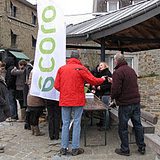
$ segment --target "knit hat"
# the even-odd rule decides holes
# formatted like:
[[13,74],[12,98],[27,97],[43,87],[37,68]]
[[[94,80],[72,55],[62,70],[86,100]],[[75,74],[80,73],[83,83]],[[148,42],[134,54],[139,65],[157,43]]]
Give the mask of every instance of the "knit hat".
[[80,57],[79,53],[75,51],[72,51],[71,56],[69,57],[79,59]]

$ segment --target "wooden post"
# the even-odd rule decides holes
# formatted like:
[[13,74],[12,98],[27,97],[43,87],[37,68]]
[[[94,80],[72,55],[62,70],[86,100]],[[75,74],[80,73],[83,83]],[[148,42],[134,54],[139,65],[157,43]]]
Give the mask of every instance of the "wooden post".
[[125,51],[121,50],[121,54],[124,54],[124,52]]
[[105,62],[105,39],[103,37],[101,40],[101,61]]

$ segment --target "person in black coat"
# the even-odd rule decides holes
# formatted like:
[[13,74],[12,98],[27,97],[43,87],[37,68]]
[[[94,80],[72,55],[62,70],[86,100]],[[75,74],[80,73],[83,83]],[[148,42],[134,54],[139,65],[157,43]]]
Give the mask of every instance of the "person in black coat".
[[30,111],[27,104],[27,96],[29,91],[29,87],[28,82],[30,73],[33,68],[34,61],[32,60],[29,62],[28,62],[25,68],[24,73],[24,77],[25,81],[23,91],[23,101],[24,99],[23,105],[25,106],[26,110],[26,115],[25,120],[24,129],[29,129],[29,130],[31,129],[30,122]]
[[[3,62],[0,61],[0,122],[2,122],[6,120],[6,119],[10,117],[10,111],[8,101],[8,92],[4,77],[2,75],[2,68]],[[4,147],[2,146],[0,146],[0,153],[3,153],[4,151]]]
[[2,68],[3,62],[0,61],[0,122],[1,122],[5,121],[9,116],[10,118],[10,111],[8,101],[8,92],[7,85],[6,85],[4,77],[2,75],[3,66]]
[[6,73],[5,82],[6,82],[9,94],[9,103],[11,114],[11,119],[14,120],[18,120],[18,111],[17,107],[16,94],[16,76],[11,75],[11,71],[15,66],[15,61],[13,57],[9,57],[5,60],[6,64]]
[[[96,94],[95,95],[101,99],[107,106],[109,105],[111,90],[111,84],[108,80],[108,78],[106,78],[106,80],[100,85],[96,86],[92,86],[92,92]],[[112,73],[110,72],[109,67],[106,62],[100,62],[100,64],[96,67],[96,71],[94,73],[95,76],[99,78],[103,76],[110,77],[112,77]],[[104,114],[103,112],[99,112],[101,113],[99,114],[101,118],[100,119],[99,123],[97,123],[97,126],[101,128],[98,128],[98,130],[104,130]],[[109,127],[108,125],[107,127]]]
[[[110,98],[111,90],[111,83],[109,82],[108,81],[107,77],[106,79],[101,85],[97,86],[95,86],[96,90],[96,95],[100,98],[101,98],[104,103],[108,105],[109,99],[107,98]],[[107,64],[108,63],[102,62],[101,61],[99,65],[98,69],[99,67],[99,72],[97,72],[97,77],[99,78],[103,76],[110,77],[112,77],[112,75],[110,71],[109,72],[109,68]]]
[[59,101],[57,100],[50,100],[46,99],[45,101],[48,113],[48,128],[50,140],[58,140],[59,138],[60,127],[61,117],[61,107],[59,107]]

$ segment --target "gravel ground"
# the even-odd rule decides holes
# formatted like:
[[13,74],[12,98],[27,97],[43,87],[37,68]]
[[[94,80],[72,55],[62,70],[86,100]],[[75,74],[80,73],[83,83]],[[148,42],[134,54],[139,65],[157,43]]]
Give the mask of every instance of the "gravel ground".
[[[11,125],[5,122],[6,123],[0,124],[0,144],[5,145],[5,153],[0,153],[0,160],[85,160],[83,159],[92,160],[155,160],[156,154],[152,149],[147,146],[146,148],[147,152],[144,156],[140,155],[137,151],[137,147],[135,144],[131,144],[130,147],[131,152],[131,156],[127,157],[122,156],[115,154],[114,149],[118,147],[120,143],[117,132],[117,126],[113,126],[110,130],[107,131],[107,144],[108,145],[104,146],[104,132],[98,131],[96,127],[89,127],[87,131],[87,144],[93,144],[98,146],[90,146],[84,147],[84,142],[83,131],[82,129],[81,143],[81,147],[85,148],[85,153],[81,155],[73,157],[71,155],[65,156],[59,156],[58,154],[60,147],[60,141],[53,141],[49,140],[48,135],[48,130],[46,121],[40,124],[41,131],[45,132],[45,136],[38,137],[31,135],[31,131],[23,129],[24,124],[22,123],[15,122]],[[156,133],[160,135],[160,120],[156,126]]]

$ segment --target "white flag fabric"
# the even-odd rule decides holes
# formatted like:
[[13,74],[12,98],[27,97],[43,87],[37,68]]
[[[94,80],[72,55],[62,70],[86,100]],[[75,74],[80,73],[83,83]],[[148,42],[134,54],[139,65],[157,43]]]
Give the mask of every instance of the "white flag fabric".
[[41,97],[47,99],[55,100],[59,100],[59,92],[55,90],[54,85],[54,80],[56,76],[57,70],[58,70],[60,66],[64,65],[66,61],[66,27],[64,21],[64,16],[62,11],[57,5],[54,0],[37,0],[38,21],[39,27],[37,40],[36,47],[36,51],[35,55],[33,71],[31,87],[30,94],[36,96]]

